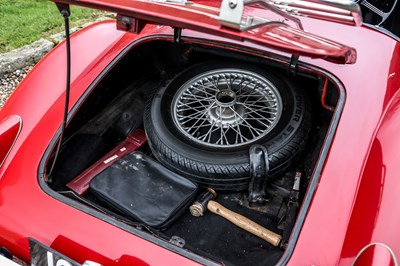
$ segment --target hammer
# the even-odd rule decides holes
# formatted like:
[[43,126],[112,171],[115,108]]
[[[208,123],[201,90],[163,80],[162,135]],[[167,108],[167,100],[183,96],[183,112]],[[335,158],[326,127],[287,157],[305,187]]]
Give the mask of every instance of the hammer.
[[208,187],[207,191],[200,195],[199,197],[189,208],[192,215],[197,217],[202,216],[207,209],[212,212],[226,219],[237,226],[262,239],[266,241],[274,246],[278,246],[282,238],[281,236],[267,229],[245,217],[226,208],[220,204],[213,200],[217,196],[216,192],[212,189]]

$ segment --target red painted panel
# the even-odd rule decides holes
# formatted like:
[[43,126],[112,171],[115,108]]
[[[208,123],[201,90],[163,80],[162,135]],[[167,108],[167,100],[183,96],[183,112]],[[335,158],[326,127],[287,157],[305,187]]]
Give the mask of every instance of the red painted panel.
[[378,243],[371,243],[373,244],[367,246],[360,252],[353,265],[356,266],[393,266],[397,265],[397,261],[395,257],[394,257],[390,248],[385,245]]
[[22,125],[22,121],[20,117],[16,115],[12,115],[4,119],[0,124],[0,167],[1,167],[6,159],[6,158],[13,146],[21,130]]
[[[399,149],[398,126],[400,118],[396,98],[398,94],[400,67],[398,63],[399,44],[394,40],[371,29],[332,25],[325,22],[314,23],[304,18],[306,28],[321,35],[329,36],[358,48],[358,61],[353,65],[340,66],[318,59],[300,58],[303,62],[320,66],[339,79],[346,89],[346,103],[330,151],[295,249],[288,265],[350,265],[365,242],[375,240],[387,243],[399,258],[398,229],[399,214],[392,210],[398,200]],[[191,260],[71,207],[45,194],[38,185],[37,174],[40,160],[61,122],[62,116],[65,79],[65,48],[62,43],[36,67],[19,87],[0,113],[0,120],[15,113],[23,118],[24,126],[16,143],[0,172],[0,245],[5,245],[16,255],[28,261],[29,255],[27,237],[32,237],[48,245],[54,245],[62,252],[80,261],[91,258],[105,264],[129,256],[137,257],[144,263],[152,265],[196,265]],[[115,22],[104,22],[74,35],[72,39],[73,55],[71,107],[99,74],[125,47],[138,38],[157,33],[171,34],[170,29],[151,27],[145,28],[140,35],[126,34],[115,30]],[[200,36],[211,41],[220,40],[226,43],[248,46],[250,50],[264,47],[247,42],[234,41],[187,31],[183,32],[190,37]],[[358,220],[357,213],[366,212],[369,216],[365,227],[359,228],[365,231],[366,236],[357,241],[356,236]],[[88,249],[72,244],[57,245],[61,236]],[[375,210],[370,210],[362,204],[364,198]],[[371,189],[371,194],[363,192]]]
[[[219,9],[214,6],[221,6],[221,1],[202,1],[201,4],[192,3],[188,4],[172,4],[167,2],[149,1],[115,0],[84,0],[80,1],[72,0],[52,0],[58,2],[76,5],[81,5],[123,14],[146,21],[146,22],[177,27],[194,30],[237,40],[243,40],[255,42],[272,48],[296,55],[300,55],[309,56],[315,58],[323,58],[329,61],[344,64],[353,64],[356,60],[356,53],[355,49],[328,39],[321,37],[306,31],[296,29],[280,22],[276,23],[272,23],[256,29],[241,32],[236,30],[231,30],[221,26],[219,19]],[[259,9],[252,7],[247,7],[245,11],[247,15],[254,17],[261,12]],[[262,17],[269,17],[265,14],[271,13],[267,10],[261,10]]]

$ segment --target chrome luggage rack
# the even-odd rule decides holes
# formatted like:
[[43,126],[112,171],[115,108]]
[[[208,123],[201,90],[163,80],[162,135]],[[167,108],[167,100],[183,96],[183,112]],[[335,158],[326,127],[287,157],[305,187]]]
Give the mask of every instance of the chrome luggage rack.
[[[348,0],[223,0],[221,5],[219,21],[223,26],[241,31],[246,31],[272,23],[283,22],[286,20],[294,22],[299,29],[303,30],[303,26],[300,19],[295,16],[302,16],[354,26],[360,26],[362,23],[361,11],[359,5],[355,2]],[[257,5],[269,10],[282,17],[282,21],[271,20],[264,18],[250,16],[244,14],[245,6]]]

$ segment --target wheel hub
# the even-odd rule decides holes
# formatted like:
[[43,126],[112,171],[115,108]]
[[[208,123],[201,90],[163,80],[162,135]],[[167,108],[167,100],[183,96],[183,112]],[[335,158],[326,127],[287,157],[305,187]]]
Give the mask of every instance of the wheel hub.
[[236,102],[236,93],[233,91],[229,89],[227,90],[222,90],[216,93],[215,100],[217,104],[218,105],[225,108],[234,106]]
[[238,124],[242,123],[245,116],[246,116],[245,112],[245,108],[241,105],[237,103],[237,99],[236,94],[233,90],[222,90],[216,93],[215,100],[216,106],[210,109],[207,117],[211,123],[216,125],[216,126],[225,128],[233,126],[237,126]]

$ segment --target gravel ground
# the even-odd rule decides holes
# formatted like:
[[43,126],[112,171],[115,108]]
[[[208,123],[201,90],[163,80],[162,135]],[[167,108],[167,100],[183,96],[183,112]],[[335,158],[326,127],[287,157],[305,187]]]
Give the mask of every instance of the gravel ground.
[[33,67],[34,66],[29,66],[19,70],[17,70],[12,73],[8,74],[4,74],[6,75],[0,77],[0,108],[2,108],[4,104],[16,87]]

